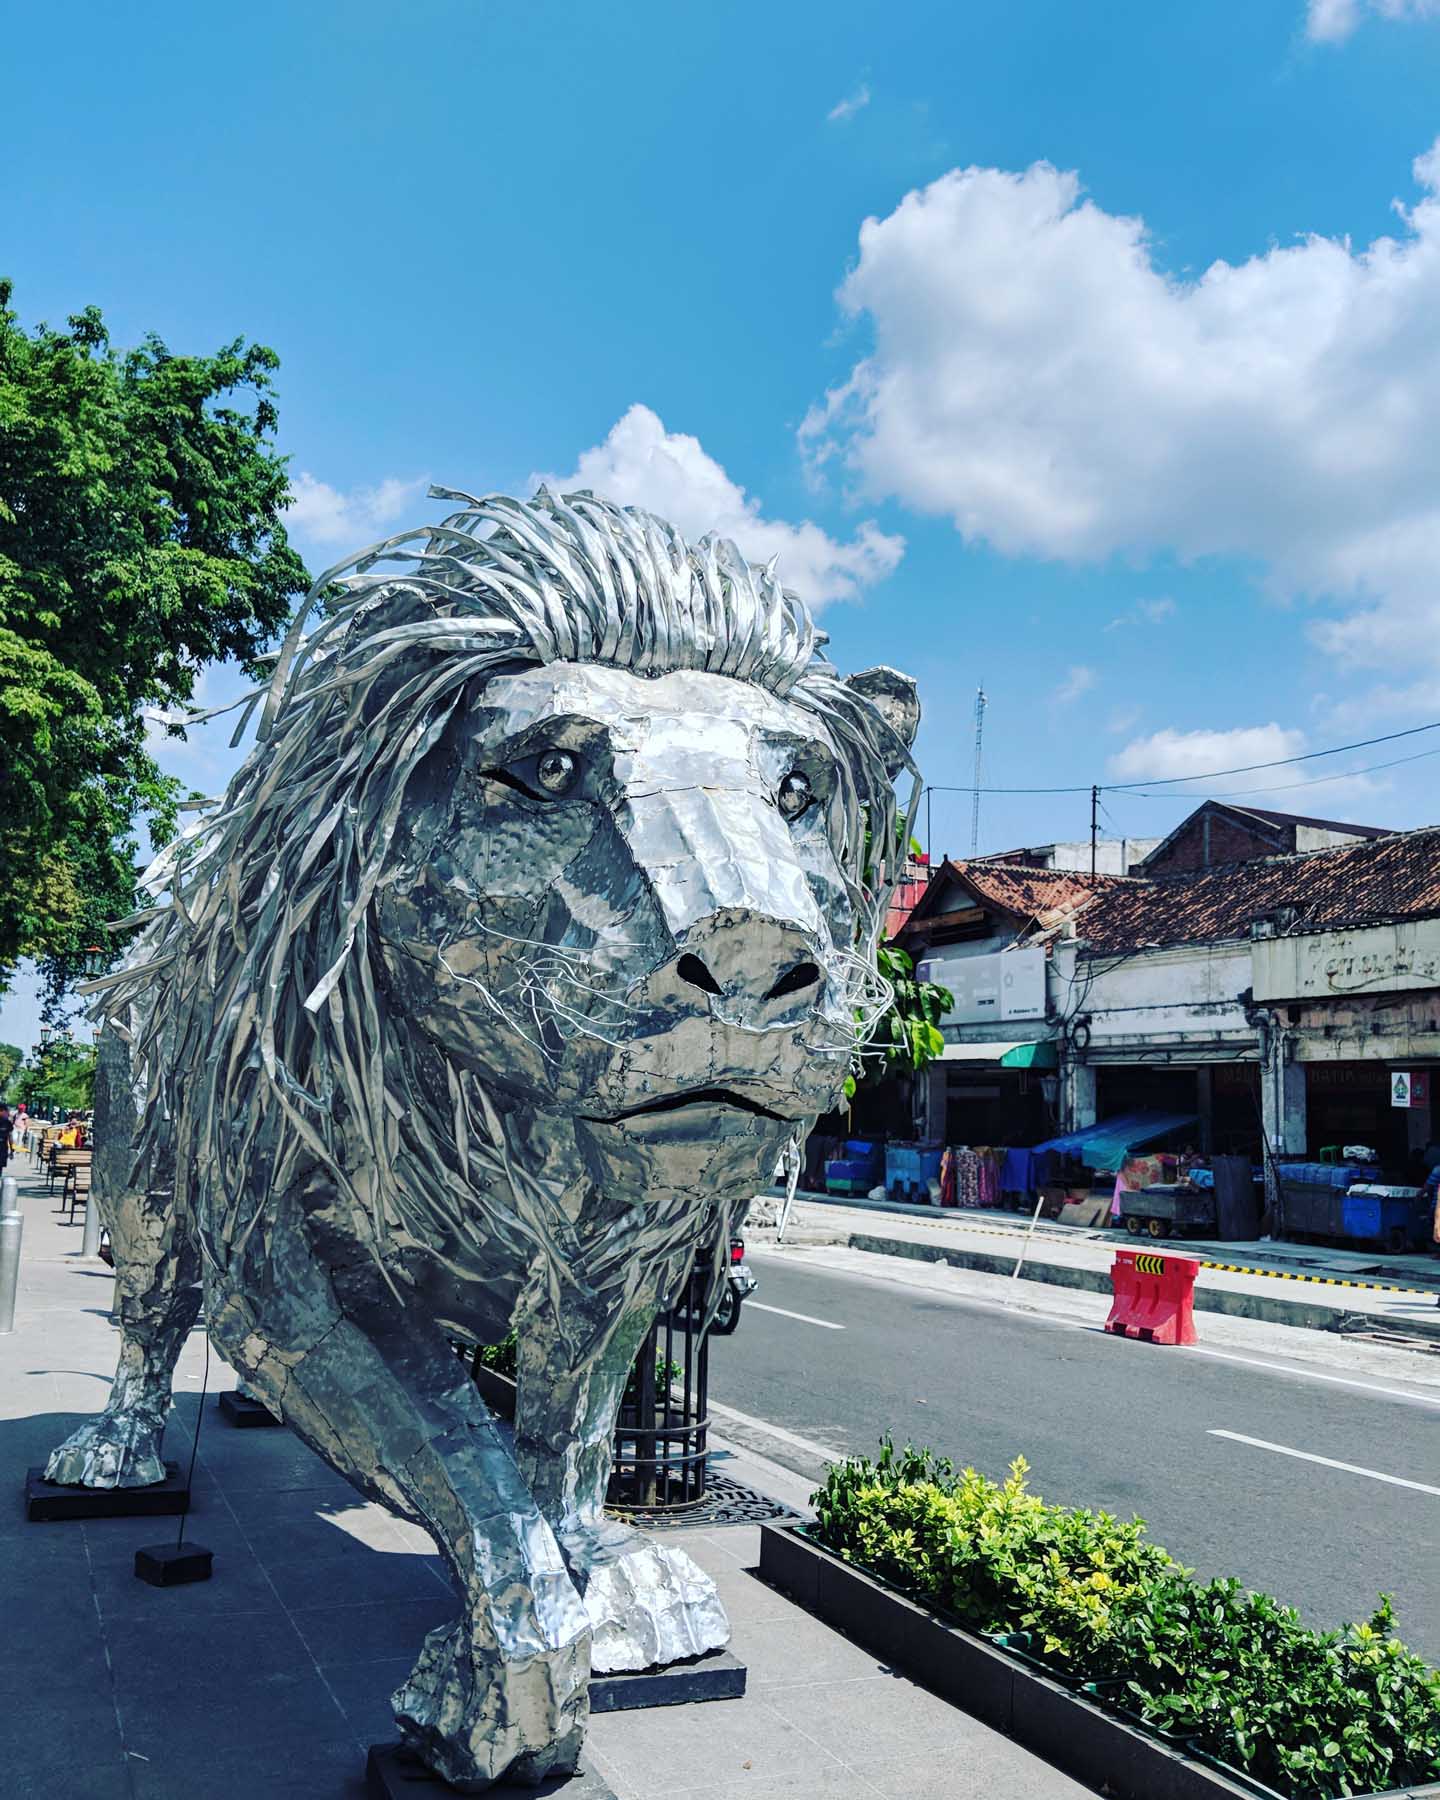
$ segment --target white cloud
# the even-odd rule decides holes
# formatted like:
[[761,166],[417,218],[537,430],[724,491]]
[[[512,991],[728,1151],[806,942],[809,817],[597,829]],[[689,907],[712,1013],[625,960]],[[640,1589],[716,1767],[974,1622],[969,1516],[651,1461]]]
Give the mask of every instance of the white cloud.
[[650,408],[636,403],[620,418],[602,443],[583,452],[572,474],[531,476],[533,484],[543,481],[560,493],[588,488],[616,502],[641,506],[671,521],[688,537],[697,538],[711,531],[732,539],[750,560],[762,563],[778,555],[777,575],[813,606],[856,596],[860,589],[887,577],[902,559],[904,539],[882,532],[873,521],[862,522],[849,542],[836,540],[811,521],[794,523],[762,516],[760,499],[748,495],[692,435],[669,432]]
[[872,322],[875,348],[804,422],[801,442],[818,465],[837,458],[865,491],[951,518],[964,535],[1008,553],[1097,562],[1114,555],[1230,556],[1258,564],[1273,595],[1319,597],[1341,611],[1315,628],[1320,647],[1349,667],[1440,662],[1440,341],[1440,140],[1412,165],[1422,198],[1398,213],[1397,233],[1364,247],[1311,235],[1234,265],[1217,261],[1196,278],[1175,278],[1157,266],[1143,221],[1108,213],[1082,195],[1078,177],[1039,162],[1020,174],[980,167],[952,171],[861,227],[859,260],[838,293],[844,311]]
[[828,122],[846,122],[868,105],[871,98],[871,92],[868,84],[862,83],[854,93],[838,102],[826,115]]
[[1171,597],[1161,597],[1156,599],[1141,599],[1124,613],[1112,619],[1104,629],[1110,631],[1134,625],[1160,624],[1177,612],[1176,602]]
[[428,478],[408,480],[388,476],[372,487],[358,487],[344,492],[302,470],[292,480],[292,499],[286,510],[286,529],[319,545],[358,549],[385,534],[426,491]]
[[1054,691],[1053,700],[1060,705],[1070,704],[1091,690],[1097,683],[1097,673],[1093,668],[1082,665],[1071,665],[1065,678]]
[[1349,38],[1360,25],[1363,14],[1367,9],[1385,20],[1420,20],[1440,16],[1440,0],[1308,0],[1305,33],[1310,42],[1339,44]]
[[[1300,755],[1307,749],[1304,733],[1272,723],[1226,730],[1178,731],[1170,727],[1132,741],[1110,758],[1110,774],[1117,780],[1134,781],[1203,775],[1228,769],[1240,769]],[[1276,781],[1302,778],[1277,772]]]
[[1254,767],[1299,756],[1309,748],[1305,733],[1273,723],[1227,730],[1176,731],[1170,728],[1133,740],[1110,759],[1110,773],[1117,783],[1203,776],[1228,769],[1252,771],[1189,787],[1179,786],[1168,791],[1177,802],[1198,804],[1207,795],[1304,814],[1331,816],[1338,802],[1350,806],[1353,815],[1360,801],[1370,803],[1388,791],[1389,783],[1354,770],[1365,765],[1366,752],[1345,759],[1353,766],[1336,770],[1329,758],[1268,769]]

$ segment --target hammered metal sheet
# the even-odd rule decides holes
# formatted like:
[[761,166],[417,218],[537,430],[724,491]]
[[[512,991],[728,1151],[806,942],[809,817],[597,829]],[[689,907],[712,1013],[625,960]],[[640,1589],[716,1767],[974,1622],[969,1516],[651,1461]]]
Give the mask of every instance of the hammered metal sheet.
[[[729,1630],[714,1586],[687,1555],[602,1515],[616,1410],[637,1343],[703,1254],[717,1300],[731,1222],[840,1089],[861,1031],[888,1003],[875,949],[919,787],[908,752],[919,716],[912,682],[886,668],[843,680],[803,603],[722,539],[688,544],[664,521],[582,493],[529,501],[435,491],[458,509],[326,572],[296,616],[266,688],[249,697],[258,740],[226,794],[155,861],[129,955],[96,989],[107,1059],[105,1132],[130,1137],[134,1156],[96,1170],[126,1298],[121,1366],[110,1404],[51,1459],[56,1479],[101,1485],[153,1480],[174,1360],[203,1283],[211,1337],[250,1388],[360,1489],[432,1530],[460,1593],[460,1617],[432,1634],[395,1704],[403,1736],[439,1773],[464,1790],[575,1766],[591,1669],[645,1666],[724,1644]],[[498,1339],[513,1323],[521,1342],[514,1446],[498,1432],[445,1338]]]

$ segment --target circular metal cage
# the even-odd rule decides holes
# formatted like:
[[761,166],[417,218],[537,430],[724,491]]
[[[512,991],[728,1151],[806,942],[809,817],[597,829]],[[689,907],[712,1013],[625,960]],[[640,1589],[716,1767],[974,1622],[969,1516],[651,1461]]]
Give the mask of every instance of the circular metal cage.
[[702,1328],[706,1281],[696,1274],[679,1304],[656,1320],[638,1352],[617,1416],[613,1466],[606,1503],[617,1510],[653,1514],[681,1511],[702,1504],[707,1493],[708,1383],[708,1335]]

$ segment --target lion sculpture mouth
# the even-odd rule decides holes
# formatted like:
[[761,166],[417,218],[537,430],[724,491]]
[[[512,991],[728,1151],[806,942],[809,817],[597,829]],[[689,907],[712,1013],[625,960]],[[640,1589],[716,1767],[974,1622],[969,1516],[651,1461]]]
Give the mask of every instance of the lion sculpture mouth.
[[658,1097],[609,1114],[581,1114],[590,1123],[617,1124],[641,1117],[672,1112],[691,1106],[724,1107],[742,1111],[780,1124],[791,1123],[785,1116],[744,1095],[728,1089],[708,1087],[682,1091]]

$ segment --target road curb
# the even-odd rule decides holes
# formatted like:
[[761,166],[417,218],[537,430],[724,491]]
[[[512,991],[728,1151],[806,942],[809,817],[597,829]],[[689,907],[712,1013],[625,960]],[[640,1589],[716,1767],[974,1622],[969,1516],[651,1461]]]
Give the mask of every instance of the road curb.
[[[1308,1302],[1280,1294],[1252,1294],[1196,1284],[1193,1303],[1197,1310],[1270,1323],[1342,1333],[1371,1330],[1440,1341],[1440,1321],[1404,1320]],[[1014,1271],[1016,1256],[912,1239],[892,1238],[864,1232],[851,1232],[847,1246],[863,1252],[901,1257],[1009,1277]],[[1110,1271],[1045,1261],[1043,1249],[1037,1252],[1033,1245],[1021,1270],[1021,1278],[1054,1286],[1111,1295]]]

